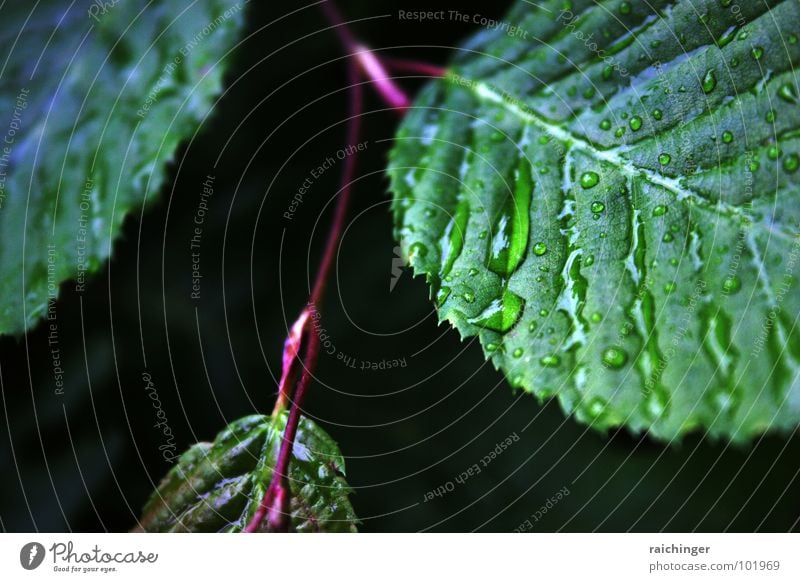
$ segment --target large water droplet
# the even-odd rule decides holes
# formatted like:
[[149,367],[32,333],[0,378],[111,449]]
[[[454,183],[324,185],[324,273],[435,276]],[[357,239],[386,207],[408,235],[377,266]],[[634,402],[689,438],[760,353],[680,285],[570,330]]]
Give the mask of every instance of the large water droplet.
[[629,124],[630,126],[633,131],[637,131],[641,128],[642,124],[642,120],[640,116],[636,115],[635,115],[630,119]]
[[583,188],[588,189],[592,188],[598,184],[599,180],[599,176],[596,172],[592,171],[587,171],[582,174],[580,178],[580,183]]
[[612,346],[603,351],[602,358],[603,363],[609,367],[617,369],[623,366],[627,360],[627,355],[625,351],[618,347]]
[[503,333],[509,330],[518,320],[523,310],[525,300],[507,289],[506,288],[501,298],[493,300],[485,310],[476,317],[468,319],[468,322],[482,327]]
[[671,155],[667,153],[661,153],[658,157],[658,159],[659,163],[663,166],[665,166],[669,164],[671,160]]
[[783,163],[783,169],[788,173],[793,173],[797,170],[800,165],[800,159],[797,153],[791,153],[784,158]]
[[540,242],[534,245],[533,249],[534,253],[537,256],[541,256],[547,253],[547,247],[544,243]]
[[557,367],[560,363],[560,357],[557,355],[551,355],[540,358],[540,364],[545,367]]
[[705,74],[702,81],[702,87],[703,91],[707,94],[714,90],[717,83],[715,71],[713,69],[709,69]]

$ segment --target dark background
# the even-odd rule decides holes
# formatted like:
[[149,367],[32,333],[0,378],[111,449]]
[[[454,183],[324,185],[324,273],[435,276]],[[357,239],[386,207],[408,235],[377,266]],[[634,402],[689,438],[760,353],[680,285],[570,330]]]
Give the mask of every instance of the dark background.
[[[179,447],[210,439],[232,419],[272,409],[285,329],[304,305],[326,233],[341,167],[334,167],[315,182],[290,222],[282,218],[291,197],[312,169],[344,145],[346,75],[336,39],[313,6],[267,27],[267,24],[300,6],[249,6],[249,38],[237,49],[228,74],[229,89],[203,133],[177,153],[161,196],[143,217],[129,217],[111,263],[94,276],[87,292],[77,297],[70,284],[63,286],[58,308],[67,385],[63,397],[55,397],[44,325],[22,338],[0,338],[3,426],[0,430],[0,525],[4,531],[124,531],[135,525],[137,513],[168,466],[157,449],[164,442],[141,373],[150,373]],[[350,217],[324,307],[324,325],[337,351],[360,361],[405,358],[407,367],[389,371],[350,369],[334,356],[322,355],[306,409],[341,445],[362,531],[511,531],[529,518],[535,531],[689,531],[785,531],[797,527],[800,501],[800,437],[767,436],[743,448],[693,435],[669,447],[627,433],[597,434],[563,416],[558,406],[513,391],[484,360],[478,345],[437,324],[425,284],[405,271],[390,293],[394,246],[384,167],[397,119],[368,89],[363,137],[370,145],[361,156]],[[423,24],[397,19],[397,9],[452,9],[499,18],[510,3],[342,2],[340,6],[357,34],[365,43],[393,54],[443,65],[476,25],[450,21]],[[201,300],[192,301],[189,240],[203,180],[209,172],[217,176],[203,235]],[[514,432],[520,440],[473,478],[445,495],[424,503],[425,493],[453,480]],[[570,492],[536,522],[530,517],[563,487]],[[401,81],[411,93],[421,85],[419,78]]]

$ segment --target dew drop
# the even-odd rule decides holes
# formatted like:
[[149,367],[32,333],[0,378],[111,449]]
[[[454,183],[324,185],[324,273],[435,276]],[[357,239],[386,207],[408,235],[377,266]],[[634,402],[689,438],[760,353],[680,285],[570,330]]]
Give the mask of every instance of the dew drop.
[[658,157],[658,159],[659,163],[663,166],[665,166],[669,164],[671,160],[671,155],[667,153],[661,153]]
[[602,353],[602,360],[604,364],[612,368],[619,368],[623,366],[627,359],[627,354],[621,348],[615,347],[609,347]]
[[752,57],[756,60],[760,60],[763,56],[764,52],[763,48],[759,46],[756,46],[752,48],[751,53]]
[[776,114],[774,110],[770,109],[766,114],[765,116],[765,120],[769,123],[773,123],[774,122],[776,118]]
[[631,128],[633,131],[637,131],[641,128],[642,124],[642,118],[636,115],[630,118],[629,124]]
[[615,137],[620,138],[624,135],[625,131],[625,128],[623,127],[619,127],[615,132]]
[[783,163],[783,169],[788,173],[793,173],[797,170],[800,165],[800,159],[797,153],[791,153],[784,158]]
[[426,245],[420,242],[414,242],[409,248],[409,260],[412,260],[418,257],[423,258],[428,254],[428,249]]
[[560,363],[560,357],[557,355],[551,355],[540,358],[540,364],[545,367],[557,367]]
[[599,323],[602,319],[602,315],[598,312],[594,312],[590,317],[591,321],[595,323]]
[[736,276],[729,276],[724,280],[722,285],[723,291],[728,294],[732,294],[738,292],[741,287],[741,283],[740,279]]
[[512,352],[512,356],[515,358],[520,358],[523,354],[524,350],[521,348],[517,348]]
[[490,353],[494,352],[499,348],[498,344],[494,343],[495,342],[486,343],[485,350]]
[[604,203],[603,203],[599,201],[596,201],[592,203],[590,208],[593,213],[601,213],[604,211],[605,207]]
[[537,256],[541,256],[547,253],[547,247],[544,243],[540,242],[534,245],[533,249],[534,253]]
[[446,286],[442,286],[439,290],[437,294],[437,304],[440,308],[444,304],[451,293],[451,288]]
[[663,216],[667,211],[667,206],[663,205],[657,205],[653,210],[652,214],[656,217],[661,216]]
[[529,332],[533,332],[535,331],[537,327],[537,323],[534,321],[533,321],[528,325]]
[[652,113],[653,118],[657,120],[661,120],[663,116],[663,112],[659,109],[655,109]]
[[545,317],[549,314],[548,310],[544,309],[541,309],[539,313],[539,314],[541,317]]
[[463,298],[466,302],[472,304],[475,300],[475,298],[474,293],[470,292],[471,291],[467,291],[462,294]]
[[584,266],[588,267],[594,264],[594,255],[588,255],[583,262]]
[[611,124],[610,120],[606,119],[605,119],[600,122],[599,126],[601,130],[607,131],[611,128]]
[[630,3],[627,0],[620,3],[619,9],[620,13],[624,15],[630,14],[632,7]]
[[772,160],[776,160],[780,157],[781,153],[780,149],[777,145],[773,145],[768,148],[767,153],[768,158]]
[[605,400],[600,397],[594,397],[586,403],[585,410],[588,416],[593,419],[597,419],[601,417],[606,410],[607,404]]
[[664,292],[668,294],[672,293],[673,292],[677,289],[677,285],[673,282],[669,282],[664,285]]
[[707,94],[714,90],[717,84],[716,75],[713,69],[709,69],[705,74],[702,81],[702,86],[703,92]]
[[477,275],[479,273],[478,269],[474,268],[470,268],[468,271],[469,276],[473,277]]
[[666,243],[671,242],[674,240],[674,236],[670,233],[668,232],[663,235],[662,240],[662,241]]
[[599,175],[595,172],[589,171],[583,173],[580,178],[580,183],[583,188],[588,189],[592,188],[598,184],[599,180]]

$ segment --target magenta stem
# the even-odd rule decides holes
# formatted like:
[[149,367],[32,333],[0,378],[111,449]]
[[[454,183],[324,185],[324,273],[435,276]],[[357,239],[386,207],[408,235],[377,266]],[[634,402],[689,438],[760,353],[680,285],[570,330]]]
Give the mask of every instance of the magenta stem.
[[[259,531],[265,518],[267,531],[287,531],[289,526],[290,503],[289,466],[299,423],[303,402],[312,378],[318,354],[319,338],[313,327],[308,325],[309,317],[314,315],[324,296],[327,281],[343,231],[356,167],[356,153],[345,158],[341,179],[341,187],[333,221],[329,232],[325,249],[308,304],[292,327],[285,343],[283,358],[283,368],[276,411],[283,412],[290,398],[289,390],[303,340],[307,339],[303,371],[292,401],[278,456],[270,484],[256,512],[244,531],[248,533]],[[363,95],[356,68],[351,60],[348,65],[348,73],[350,101],[347,128],[347,145],[356,145],[360,135]]]
[[387,68],[399,72],[405,72],[438,78],[446,76],[448,72],[446,68],[431,64],[412,60],[389,57],[385,57],[381,60]]

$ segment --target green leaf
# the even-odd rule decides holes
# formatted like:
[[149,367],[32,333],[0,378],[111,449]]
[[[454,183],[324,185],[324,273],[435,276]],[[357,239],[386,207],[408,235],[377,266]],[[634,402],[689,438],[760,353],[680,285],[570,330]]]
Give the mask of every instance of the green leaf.
[[428,279],[442,319],[450,321],[464,336],[479,336],[486,355],[513,384],[544,398],[557,397],[565,412],[599,430],[622,426],[670,440],[696,428],[740,441],[764,431],[794,428],[800,419],[800,335],[796,326],[800,305],[800,230],[800,108],[794,70],[800,59],[800,1],[731,3],[723,0],[694,0],[642,2],[557,0],[538,4],[519,1],[499,26],[480,32],[464,46],[446,77],[426,86],[398,132],[389,167],[397,235],[414,270]]
[[[288,414],[284,412],[275,418],[261,415],[247,416],[232,423],[219,433],[213,443],[197,443],[185,452],[163,480],[144,508],[139,529],[148,532],[240,532],[254,515],[271,480]],[[306,418],[301,418],[290,464],[289,481],[291,492],[291,532],[355,532],[357,520],[348,497],[350,490],[344,478],[345,464],[336,444],[321,428]]]
[[0,335],[20,333],[53,310],[61,282],[75,278],[75,289],[81,293],[88,277],[109,257],[125,216],[151,201],[165,181],[164,166],[183,139],[193,136],[209,113],[215,97],[221,90],[224,70],[243,23],[244,5],[233,0],[200,0],[187,7],[163,0],[146,3],[125,1],[103,7],[87,0],[71,3],[47,0],[33,4],[24,2],[6,3],[1,10],[9,53],[0,74],[0,133],[4,142],[0,148]]

